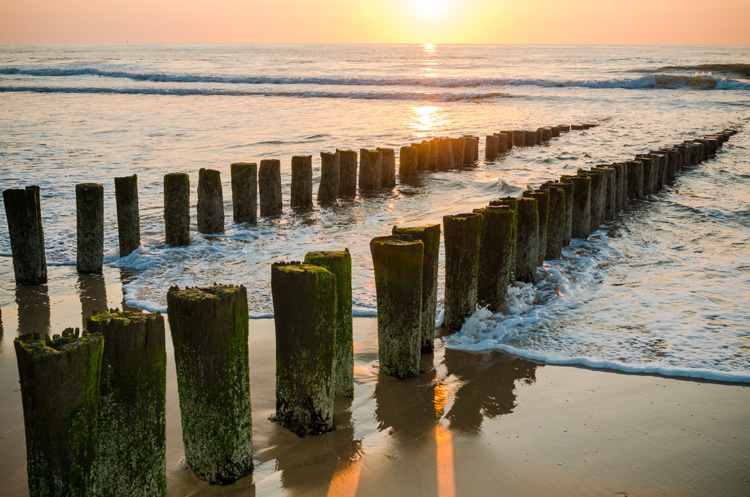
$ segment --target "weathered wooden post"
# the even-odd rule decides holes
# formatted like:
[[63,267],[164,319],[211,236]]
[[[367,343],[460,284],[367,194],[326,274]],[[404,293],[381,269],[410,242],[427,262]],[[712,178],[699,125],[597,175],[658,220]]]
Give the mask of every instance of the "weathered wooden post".
[[615,163],[610,166],[615,169],[616,179],[616,196],[615,213],[618,213],[624,209],[627,202],[627,187],[628,167],[627,163]]
[[29,284],[33,285],[47,283],[47,273],[43,226],[42,225],[40,203],[40,191],[38,186],[28,186],[24,189],[8,189],[3,191],[3,198],[6,214],[16,283],[20,285]]
[[617,183],[616,172],[614,168],[607,165],[601,165],[591,169],[593,171],[602,174],[604,181],[604,194],[602,214],[602,220],[605,222],[613,220],[618,212],[616,208],[617,200]]
[[340,173],[339,196],[345,198],[351,198],[356,196],[357,184],[357,169],[358,163],[356,150],[337,150],[340,158]]
[[185,460],[197,477],[205,481],[222,484],[230,483],[252,472],[252,427],[248,357],[248,309],[246,288],[242,286],[217,285],[205,288],[170,288],[167,295],[168,317],[174,349],[185,456]]
[[584,125],[580,124],[572,124],[571,126],[571,130],[576,131],[578,131],[586,129],[586,128]]
[[103,261],[103,237],[104,233],[103,218],[104,201],[103,196],[103,185],[90,183],[76,185],[77,238],[77,271],[84,273],[101,273]]
[[656,168],[653,159],[641,154],[635,156],[635,160],[641,161],[643,164],[643,193],[645,197],[656,192],[655,188],[656,182]]
[[453,169],[457,166],[454,162],[454,153],[451,138],[438,138],[438,154],[437,169],[440,171],[444,171]]
[[305,256],[304,263],[324,268],[335,276],[336,304],[336,321],[334,367],[334,397],[352,398],[354,394],[353,369],[353,326],[352,303],[352,263],[349,249],[343,251],[328,251],[308,252]]
[[542,127],[538,129],[541,130],[542,137],[542,141],[545,142],[549,141],[552,137],[552,128],[550,127]]
[[508,151],[511,150],[514,145],[514,143],[513,139],[514,135],[512,130],[503,130],[499,133],[506,136],[506,150],[504,151]]
[[422,295],[424,244],[421,240],[408,240],[395,236],[377,237],[371,240],[370,247],[372,253],[376,287],[378,315],[378,342],[380,371],[401,379],[419,376],[420,355],[422,340]]
[[498,153],[498,148],[499,140],[498,136],[492,135],[486,135],[485,152],[485,160],[489,162],[497,159]]
[[205,234],[212,234],[224,232],[224,215],[223,194],[220,176],[220,172],[216,170],[201,168],[199,174],[197,212],[197,223],[199,232]]
[[652,151],[646,156],[653,158],[657,166],[658,175],[657,178],[657,185],[656,187],[658,191],[665,187],[668,183],[667,179],[668,173],[668,155],[662,152],[658,151]]
[[465,135],[460,138],[464,143],[463,166],[466,167],[471,167],[477,162],[478,158],[478,148],[479,138],[472,135]]
[[431,169],[432,159],[432,149],[431,145],[429,141],[423,141],[418,144],[419,151],[418,162],[418,169],[421,171],[426,171]]
[[516,220],[516,213],[509,205],[491,206],[473,211],[482,216],[482,226],[478,269],[477,298],[478,303],[493,312],[499,312],[505,304],[508,286],[515,266]]
[[538,135],[537,130],[527,130],[526,133],[525,142],[525,146],[534,146],[538,144]]
[[570,132],[571,130],[571,126],[566,124],[564,125],[559,125],[559,126],[561,133],[564,132]]
[[251,163],[239,162],[230,164],[231,185],[232,191],[233,219],[235,223],[247,223],[253,225],[257,224],[257,193],[258,189],[257,170],[257,163]]
[[596,171],[588,171],[579,169],[577,174],[580,176],[587,176],[591,178],[590,209],[590,232],[598,229],[604,221],[604,203],[606,191],[606,181],[603,173]]
[[574,190],[575,186],[572,181],[550,181],[541,186],[545,188],[559,188],[563,190],[565,194],[564,202],[565,208],[565,215],[563,227],[562,244],[563,247],[568,246],[570,244],[572,237],[572,232],[574,208]]
[[573,182],[574,186],[573,190],[572,217],[571,238],[587,239],[591,231],[591,178],[587,176],[562,176],[561,183],[568,181]]
[[504,133],[497,133],[493,135],[497,137],[498,144],[497,148],[498,154],[506,152],[512,147],[512,139],[508,134]]
[[90,333],[101,333],[105,343],[101,373],[101,394],[99,424],[99,484],[101,495],[140,496],[166,496],[166,449],[165,426],[166,358],[164,318],[159,314],[112,311],[95,314],[87,319],[87,328]]
[[331,153],[321,152],[321,175],[317,198],[318,204],[326,204],[335,202],[339,196],[340,172],[340,156],[336,153]]
[[549,220],[549,207],[550,195],[549,191],[542,189],[531,191],[524,191],[522,195],[528,198],[533,198],[537,200],[538,218],[538,236],[536,260],[536,266],[543,266],[547,248],[547,236]]
[[281,425],[300,436],[325,433],[333,428],[335,358],[336,354],[336,287],[335,276],[326,269],[313,265],[294,262],[273,264],[271,278],[276,334],[276,419]]
[[418,176],[419,168],[418,160],[419,154],[419,148],[416,146],[405,146],[400,148],[399,159],[399,175],[402,180],[407,181],[412,180]]
[[190,244],[190,185],[188,173],[170,173],[165,175],[163,180],[164,194],[164,211],[165,233],[166,243],[171,246],[186,246]]
[[140,246],[140,224],[138,198],[137,175],[123,177],[118,177],[114,178],[120,252],[120,256],[124,257],[130,254]]
[[374,191],[380,189],[381,185],[382,153],[377,150],[360,149],[360,166],[359,187],[360,191]]
[[464,167],[464,149],[465,145],[464,141],[460,138],[447,138],[450,140],[453,157],[453,168],[460,168]]
[[558,137],[560,136],[560,132],[561,132],[560,126],[551,126],[550,129],[551,138]]
[[516,211],[516,256],[514,274],[516,281],[531,282],[536,281],[536,268],[538,264],[539,226],[539,211],[537,199],[528,197],[508,197],[493,201],[490,205],[508,205]]
[[628,199],[634,199],[643,198],[644,196],[643,186],[644,180],[644,175],[643,162],[639,160],[627,161],[628,173]]
[[381,188],[385,188],[389,189],[395,187],[396,183],[395,179],[396,177],[395,152],[393,148],[376,148],[382,154],[381,165]]
[[311,210],[313,208],[312,195],[313,186],[312,155],[304,156],[293,156],[291,160],[291,182],[290,207],[299,211]]
[[525,146],[526,140],[526,131],[524,130],[513,130],[513,146]]
[[544,260],[555,260],[561,257],[564,244],[567,219],[566,200],[566,191],[559,184],[551,183],[545,183],[541,187],[549,192],[546,249],[544,256]]
[[444,327],[451,332],[461,329],[465,318],[471,315],[476,309],[478,290],[478,273],[482,226],[482,215],[473,213],[460,214],[443,217],[445,248],[445,286]]
[[70,328],[64,331],[62,337],[37,334],[24,334],[14,340],[23,406],[29,492],[30,496],[73,496],[96,497],[101,495],[98,487],[100,378],[103,348],[102,335],[79,335]]
[[281,185],[280,161],[276,159],[266,159],[261,161],[258,173],[260,204],[260,215],[264,217],[269,217],[278,216],[282,214],[283,207]]
[[440,169],[439,163],[440,159],[440,138],[433,138],[430,142],[430,161],[429,170],[436,171]]
[[415,240],[421,240],[424,246],[422,280],[422,314],[421,337],[421,352],[431,352],[434,347],[436,311],[437,306],[438,272],[439,254],[441,230],[440,224],[414,227],[393,227],[392,234],[399,236],[408,236]]

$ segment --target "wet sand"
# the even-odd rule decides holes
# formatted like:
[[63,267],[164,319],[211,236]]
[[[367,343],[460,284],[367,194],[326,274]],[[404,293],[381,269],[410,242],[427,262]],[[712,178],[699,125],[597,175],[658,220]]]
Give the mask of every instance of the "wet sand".
[[[355,345],[355,399],[336,401],[335,430],[320,436],[300,438],[268,420],[274,413],[274,338],[273,319],[250,321],[250,362],[255,474],[229,486],[211,486],[198,480],[184,464],[173,353],[168,336],[167,421],[168,495],[394,496],[553,495],[588,496],[615,495],[750,496],[750,387],[536,364],[497,352],[478,354],[444,349],[440,340],[434,354],[423,356],[420,377],[402,381],[377,373],[377,320],[362,317],[354,321]],[[110,267],[102,277],[78,276],[72,267],[51,266],[49,286],[17,288],[16,302],[2,307],[0,337],[0,495],[27,495],[22,410],[13,342],[19,330],[60,332],[67,326],[81,326],[83,315],[104,307],[122,307],[121,283],[128,276]],[[0,260],[0,279],[13,282],[9,259]]]

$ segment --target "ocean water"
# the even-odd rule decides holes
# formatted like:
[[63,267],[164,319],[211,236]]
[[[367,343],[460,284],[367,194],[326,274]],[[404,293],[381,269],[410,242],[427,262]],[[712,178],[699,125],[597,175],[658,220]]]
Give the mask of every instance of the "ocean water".
[[[40,185],[48,264],[75,265],[75,184],[96,181],[105,186],[105,264],[121,270],[127,303],[144,309],[165,311],[167,290],[171,285],[242,284],[248,287],[252,317],[271,316],[270,265],[279,260],[301,260],[307,251],[350,248],[353,258],[353,295],[356,315],[376,315],[369,239],[390,232],[392,226],[440,223],[444,215],[460,213],[584,167],[625,160],[638,153],[732,127],[740,130],[714,159],[683,173],[674,185],[650,199],[632,203],[616,220],[565,250],[563,258],[539,267],[539,283],[512,286],[508,312],[493,316],[479,309],[460,332],[445,338],[446,347],[473,350],[499,349],[538,361],[727,381],[750,382],[750,248],[750,141],[745,130],[750,116],[750,53],[746,47],[649,46],[240,45],[0,45],[0,188]],[[394,190],[299,214],[288,209],[291,156],[313,154],[316,189],[321,152],[347,148],[398,147],[433,136],[473,134],[482,137],[502,129],[525,129],[585,121],[599,124],[594,129],[564,134],[539,147],[516,149],[474,169],[425,174],[417,184],[398,184]],[[227,230],[219,236],[200,235],[194,224],[189,248],[170,248],[164,244],[162,178],[169,172],[190,173],[194,223],[198,169],[206,167],[222,173]],[[278,219],[262,219],[257,227],[232,223],[229,165],[236,161],[257,162],[268,158],[281,159],[285,213]],[[118,257],[113,177],[138,174],[143,247],[126,258]],[[16,297],[4,209],[0,213],[0,306],[12,305]]]

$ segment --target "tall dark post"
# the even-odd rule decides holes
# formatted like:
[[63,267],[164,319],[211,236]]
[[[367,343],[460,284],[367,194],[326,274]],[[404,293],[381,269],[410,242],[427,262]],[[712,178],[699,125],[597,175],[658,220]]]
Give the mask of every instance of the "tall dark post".
[[356,197],[357,181],[357,169],[358,163],[356,151],[350,150],[336,150],[340,157],[340,175],[339,196],[345,198]]
[[571,182],[574,184],[573,193],[571,238],[587,239],[591,231],[591,178],[587,176],[563,176],[560,182]]
[[228,484],[252,472],[252,426],[248,358],[248,309],[246,288],[242,286],[217,285],[205,288],[170,288],[167,295],[168,316],[174,350],[185,457],[187,463],[198,478],[211,483]]
[[261,162],[258,174],[260,203],[260,215],[264,217],[272,217],[281,215],[282,211],[282,199],[281,184],[280,161],[276,159],[261,160]]
[[395,178],[396,174],[395,157],[395,151],[391,148],[376,148],[382,154],[381,171],[381,188],[393,188],[396,184]]
[[103,186],[99,184],[87,183],[76,185],[77,233],[77,271],[84,273],[101,273],[103,262],[103,239],[104,235],[103,214],[104,207]]
[[419,151],[418,160],[418,170],[423,171],[431,170],[432,158],[432,149],[431,145],[429,141],[423,141],[418,144]]
[[233,203],[233,217],[235,223],[247,223],[251,225],[257,224],[257,200],[258,194],[257,163],[232,163],[230,167]]
[[137,175],[115,178],[115,187],[119,241],[120,249],[120,256],[124,257],[130,254],[140,246],[140,224],[138,198]]
[[505,304],[508,286],[514,269],[515,261],[516,225],[516,212],[509,206],[492,206],[474,211],[482,216],[482,231],[480,245],[478,272],[477,299],[479,304],[486,307],[493,312],[499,312]]
[[454,162],[454,154],[451,138],[439,138],[437,148],[437,170],[444,171],[454,169],[456,166]]
[[625,208],[627,201],[627,189],[628,167],[627,163],[615,163],[610,166],[615,169],[617,190],[616,199],[615,212],[618,213]]
[[24,189],[9,189],[3,191],[3,197],[9,234],[16,283],[20,285],[30,284],[32,285],[47,283],[47,273],[43,226],[42,225],[40,203],[40,191],[38,186],[28,186]]
[[564,244],[567,221],[566,197],[566,193],[565,189],[554,183],[545,183],[541,187],[549,192],[548,219],[545,260],[555,260],[561,257]]
[[399,175],[402,179],[407,181],[412,180],[418,176],[419,168],[419,148],[416,146],[405,146],[400,148],[399,159]]
[[273,265],[271,281],[275,319],[276,341],[276,419],[284,427],[301,436],[326,432],[333,428],[335,350],[336,346],[336,288],[334,275],[322,267],[300,263],[278,263]]
[[199,174],[197,212],[197,218],[198,232],[206,234],[214,234],[224,232],[224,214],[223,195],[220,175],[220,171],[201,168]]
[[543,266],[547,248],[547,239],[549,219],[549,210],[550,194],[548,190],[540,189],[541,190],[527,191],[522,192],[524,197],[533,198],[537,200],[538,216],[539,222],[536,266]]
[[525,197],[508,197],[490,202],[490,205],[507,205],[516,211],[516,256],[514,274],[516,281],[531,282],[536,281],[536,271],[539,249],[539,209],[536,199]]
[[498,148],[499,140],[498,136],[492,135],[486,135],[485,154],[485,159],[487,162],[496,160],[498,153]]
[[598,229],[604,221],[604,202],[606,190],[606,181],[603,172],[578,170],[578,176],[587,176],[591,178],[590,213],[590,231],[594,231]]
[[382,153],[377,150],[360,149],[360,166],[359,187],[360,191],[365,191],[370,192],[375,191],[381,188],[382,166]]
[[453,155],[453,163],[455,168],[460,168],[464,167],[464,155],[465,143],[462,138],[450,138]]
[[471,315],[476,309],[478,290],[478,273],[482,228],[482,215],[473,213],[468,213],[443,217],[445,248],[445,294],[444,325],[447,330],[451,332],[461,329],[465,318]]
[[319,204],[324,204],[335,203],[339,196],[340,172],[340,156],[336,153],[331,153],[321,152],[321,174],[317,200]]
[[163,180],[164,190],[164,215],[166,243],[171,246],[186,246],[190,244],[190,184],[188,174],[182,173],[170,173],[165,175]]
[[312,197],[313,182],[312,161],[312,156],[309,155],[305,156],[293,156],[291,160],[291,188],[290,207],[300,211],[310,210],[313,206]]

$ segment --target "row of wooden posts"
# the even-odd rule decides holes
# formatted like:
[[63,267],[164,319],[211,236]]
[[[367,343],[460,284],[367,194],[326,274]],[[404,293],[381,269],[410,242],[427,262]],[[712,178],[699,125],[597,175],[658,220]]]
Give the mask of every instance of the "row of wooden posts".
[[[360,192],[375,192],[396,187],[396,156],[393,148],[378,148],[374,150],[360,149],[358,174],[357,152],[350,150],[338,150],[334,153],[321,152],[321,173],[316,202],[323,205],[356,196],[358,179]],[[3,194],[11,244],[16,284],[42,284],[47,282],[47,273],[39,187],[31,186],[22,189],[7,189]],[[281,168],[279,159],[260,160],[260,167],[255,163],[233,163],[230,167],[234,223],[258,224],[258,203],[261,217],[277,216],[282,214]],[[435,138],[400,148],[399,173],[401,181],[407,183],[422,171],[443,171],[472,166],[478,162],[479,137],[467,135],[459,138]],[[87,183],[76,185],[77,233],[77,271],[84,273],[102,273],[104,251],[104,188],[102,184]],[[165,243],[171,247],[190,245],[190,179],[187,173],[171,173],[163,176]],[[127,256],[140,246],[141,241],[137,175],[114,178],[120,257]],[[210,234],[222,233],[226,227],[220,171],[200,168],[197,194],[197,228],[200,233]],[[587,129],[595,124],[543,127],[533,130],[504,131],[486,136],[485,159],[491,161],[514,146],[529,146],[541,144],[571,129]],[[291,191],[290,206],[297,211],[313,209],[313,180],[312,155],[291,157]]]
[[[135,313],[112,310],[87,317],[87,334],[68,329],[61,335],[24,334],[15,340],[26,434],[30,495],[166,495],[165,418],[166,362],[164,318],[159,313]],[[708,159],[735,131],[727,131],[644,154],[631,161],[579,171],[519,197],[498,199],[475,212],[444,217],[444,237],[446,254],[445,328],[455,332],[479,304],[496,311],[502,308],[510,280],[533,281],[537,266],[545,259],[559,259],[561,249],[573,238],[584,238],[600,224],[615,217],[630,199],[643,198],[672,183],[681,169]],[[242,286],[216,285],[206,288],[170,288],[166,298],[174,352],[186,462],[199,478],[214,483],[229,483],[249,474],[253,470],[248,338],[249,330],[247,290]],[[352,256],[347,251],[307,252],[304,262],[274,263],[271,274],[276,336],[276,421],[301,436],[322,433],[333,428],[333,404],[335,397],[354,397],[351,283]],[[440,225],[393,228],[391,236],[377,237],[370,242],[377,291],[379,363],[383,372],[403,379],[419,375],[420,354],[432,350],[434,341]]]

